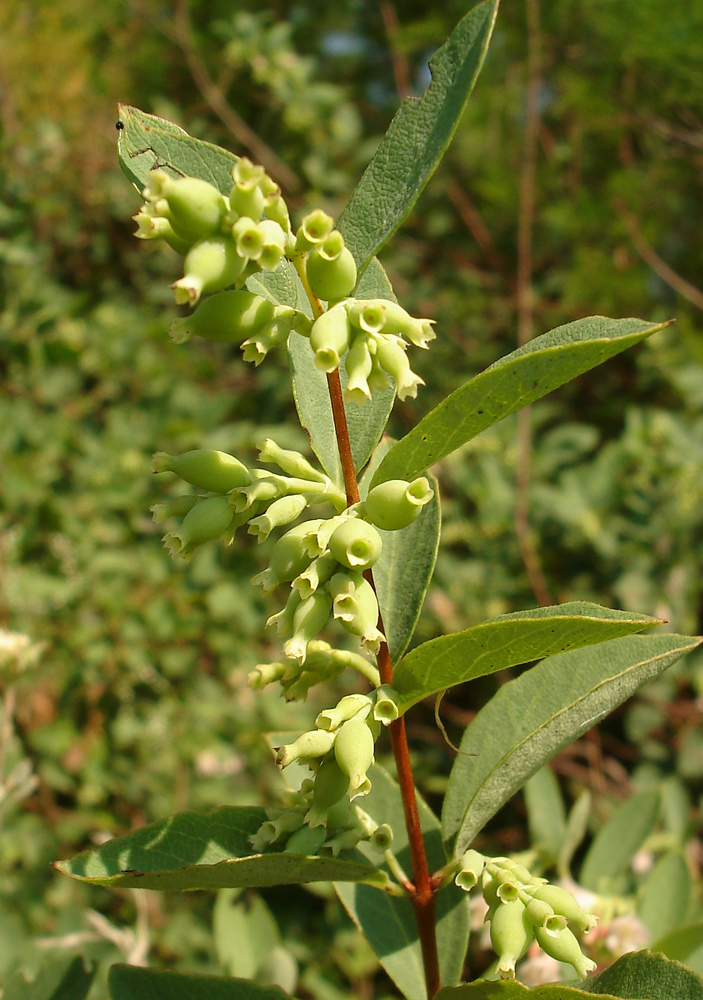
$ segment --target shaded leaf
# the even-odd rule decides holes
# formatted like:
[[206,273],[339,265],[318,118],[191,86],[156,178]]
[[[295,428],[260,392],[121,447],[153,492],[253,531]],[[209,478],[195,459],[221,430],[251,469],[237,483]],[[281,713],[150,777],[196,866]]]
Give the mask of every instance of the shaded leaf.
[[[413,908],[408,898],[397,898],[362,885],[337,884],[335,888],[349,915],[366,937],[383,967],[402,993],[410,1000],[425,1000],[426,994],[422,958]],[[437,895],[437,934],[441,981],[451,984],[459,982],[467,947],[469,931],[469,912],[468,895],[452,883]],[[394,831],[392,850],[406,873],[412,871],[401,797],[397,784],[384,769],[377,765],[369,773],[373,786],[371,793],[361,801],[361,806],[377,823],[388,823]],[[419,795],[417,801],[430,870],[435,870],[445,864],[447,859],[442,841],[438,819]],[[362,844],[359,848],[371,858],[377,854]]]
[[657,789],[650,789],[633,796],[617,808],[606,824],[600,828],[587,853],[581,869],[579,881],[585,887],[594,891],[606,886],[623,873],[655,826],[660,807],[660,796]]
[[249,980],[218,976],[155,970],[120,964],[115,964],[109,969],[108,984],[111,1000],[196,1000],[272,1000],[286,1000],[288,994],[276,986],[261,986]]
[[[288,345],[295,403],[301,423],[310,438],[312,447],[328,475],[342,486],[343,480],[326,374],[314,368],[314,355],[308,339],[295,333],[291,333]],[[390,383],[384,391],[375,393],[365,404],[345,403],[348,428],[355,470],[359,472],[364,467],[382,435],[395,399],[395,386]],[[356,293],[359,297],[395,300],[391,285],[380,262],[374,259],[362,277]],[[343,361],[340,367],[340,377],[343,389],[347,386],[348,378]],[[305,312],[311,314],[306,300]],[[301,299],[305,298],[300,284]]]
[[506,614],[461,632],[432,639],[411,651],[394,672],[393,685],[399,694],[402,712],[423,698],[464,682],[513,666],[540,659],[569,648],[577,648],[599,643],[661,624],[659,620],[635,613],[616,611],[585,602],[573,602],[562,605]]
[[85,966],[82,956],[59,954],[52,954],[43,961],[35,978],[30,982],[20,973],[15,974],[5,983],[2,995],[4,1000],[84,1000],[90,989],[97,969],[96,965]]
[[673,931],[684,923],[688,909],[692,886],[692,882],[685,859],[680,851],[672,851],[662,856],[647,877],[638,908],[638,915],[650,932],[650,940],[654,941]]
[[587,994],[612,995],[627,1000],[703,1000],[703,978],[684,966],[661,955],[656,955],[649,951],[642,951],[624,955],[604,971],[579,985]]
[[443,834],[447,840],[456,836],[455,854],[462,854],[485,824],[534,772],[563,748],[598,722],[645,683],[657,676],[680,657],[698,646],[702,639],[666,634],[643,636],[627,636],[593,647],[561,653],[547,659],[503,686],[474,719],[465,732],[458,755],[451,772],[442,815]]
[[566,818],[564,802],[557,778],[549,766],[544,766],[529,778],[524,787],[524,792],[527,811],[528,826],[531,844],[546,848],[554,858],[558,858],[563,848],[566,832]]
[[[654,943],[650,949],[654,952],[659,952],[670,958],[690,965],[692,956],[703,947],[703,922],[698,922],[677,929]],[[703,971],[699,966],[693,965],[694,970],[699,972]]]
[[[516,981],[493,981],[479,980],[472,983],[453,988],[442,988],[436,995],[436,1000],[531,1000],[580,1000],[585,1000],[589,995],[580,988],[558,984],[541,986],[530,988]],[[607,1000],[618,1000],[610,996]]]
[[592,795],[589,789],[584,789],[573,804],[567,819],[563,844],[559,855],[558,866],[561,872],[569,872],[574,854],[587,834],[592,802]]
[[457,127],[466,102],[482,66],[494,26],[498,5],[497,0],[483,0],[460,21],[445,43],[430,59],[431,82],[422,98],[406,98],[401,105],[339,220],[338,225],[360,269],[373,257],[407,216],[441,159]]
[[381,887],[388,879],[379,869],[359,861],[328,857],[309,857],[287,853],[253,854],[249,838],[267,817],[263,809],[246,807],[224,807],[205,814],[185,812],[107,842],[101,846],[55,865],[60,871],[82,881],[111,887],[174,890],[208,889],[247,886],[253,887],[321,881],[364,881]]
[[490,426],[640,341],[666,325],[649,323],[636,319],[613,319],[595,316],[564,325],[536,338],[498,361],[453,392],[428,414],[389,452],[374,476],[374,485],[393,478],[412,479]]

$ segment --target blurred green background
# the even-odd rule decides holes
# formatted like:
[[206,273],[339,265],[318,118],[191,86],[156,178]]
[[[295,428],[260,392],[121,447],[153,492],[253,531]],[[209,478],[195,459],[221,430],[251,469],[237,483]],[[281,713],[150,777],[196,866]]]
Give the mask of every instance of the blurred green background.
[[[117,101],[173,120],[199,137],[267,162],[298,218],[313,206],[338,215],[403,96],[422,93],[429,79],[427,61],[469,6],[456,2],[245,2],[4,0],[0,22],[0,628],[29,636],[29,648],[0,632],[3,721],[0,738],[0,977],[35,968],[44,954],[80,946],[109,961],[145,956],[155,965],[253,975],[225,945],[242,920],[285,956],[296,995],[324,1000],[395,992],[330,892],[278,891],[216,901],[203,893],[182,897],[89,890],[51,872],[50,861],[179,809],[270,802],[280,782],[260,732],[306,725],[342,688],[329,688],[292,707],[244,686],[247,670],[276,654],[262,626],[277,603],[260,598],[248,581],[265,560],[251,540],[230,549],[205,545],[186,567],[170,563],[147,507],[179,488],[150,475],[151,452],[213,445],[253,459],[255,443],[268,433],[284,445],[303,447],[282,357],[245,367],[236,348],[196,341],[174,348],[165,332],[176,311],[168,285],[180,273],[177,255],[131,236],[140,199],[116,166]],[[663,0],[558,0],[540,4],[537,143],[534,192],[532,314],[535,335],[593,312],[677,323],[533,407],[529,513],[533,544],[551,602],[581,599],[661,616],[675,632],[698,633],[703,609],[703,119],[703,1],[671,6]],[[518,232],[527,116],[527,23],[522,2],[505,3],[484,69],[453,144],[415,210],[381,258],[406,309],[437,320],[438,340],[414,365],[427,382],[416,403],[396,405],[390,430],[399,436],[451,389],[517,345]],[[669,794],[648,866],[666,847],[686,856],[692,890],[681,923],[701,917],[700,797],[703,790],[703,659],[692,657],[553,763],[565,804],[591,792],[589,836],[634,789],[665,786]],[[508,419],[440,464],[445,525],[436,576],[416,638],[423,639],[538,602],[515,539],[516,419]],[[427,705],[408,720],[420,787],[437,807],[453,758]],[[484,849],[521,850],[538,836],[520,795],[485,833]],[[452,693],[441,709],[453,740],[504,676]],[[635,909],[648,868],[644,862],[619,889]]]

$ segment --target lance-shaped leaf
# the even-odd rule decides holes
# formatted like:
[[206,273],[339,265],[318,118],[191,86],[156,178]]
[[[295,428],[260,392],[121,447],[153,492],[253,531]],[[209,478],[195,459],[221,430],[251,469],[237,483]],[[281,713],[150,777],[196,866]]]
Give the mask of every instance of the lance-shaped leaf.
[[700,974],[703,970],[703,921],[681,927],[652,944],[652,951],[661,953],[669,958],[682,962]]
[[111,840],[97,848],[55,865],[61,871],[81,881],[110,887],[173,890],[211,889],[234,887],[254,887],[322,881],[361,881],[381,887],[387,883],[387,875],[376,867],[362,861],[328,857],[310,857],[289,853],[254,854],[249,839],[267,817],[264,810],[251,807],[224,807],[205,814],[186,812],[144,827],[128,835]]
[[3,1000],[83,1000],[88,995],[97,969],[96,965],[85,966],[82,956],[59,954],[53,954],[43,960],[34,979],[30,982],[21,973],[17,973],[7,980],[3,989]]
[[490,40],[498,8],[498,0],[485,0],[470,11],[458,24],[444,45],[434,54],[429,63],[432,81],[422,98],[405,98],[342,214],[338,224],[360,270],[373,257],[407,216],[441,159],[457,127],[466,102],[480,71]]
[[111,1000],[209,1000],[290,1000],[289,996],[277,986],[263,986],[246,979],[156,970],[115,963],[109,970],[108,985]]
[[654,828],[660,810],[660,796],[657,789],[647,789],[624,802],[618,807],[605,825],[601,827],[591,845],[581,868],[579,879],[583,886],[594,891],[601,889],[608,891],[614,888],[613,883],[625,870]]
[[462,854],[486,823],[534,772],[573,740],[579,737],[635,692],[640,686],[656,677],[679,658],[697,647],[702,639],[660,633],[647,636],[627,636],[584,649],[567,651],[548,658],[502,687],[477,715],[465,732],[449,780],[442,818],[444,839],[456,837],[455,854]]
[[613,996],[626,1000],[703,1000],[703,978],[684,966],[661,955],[645,950],[624,955],[601,973],[579,984],[587,995]]
[[[442,988],[436,995],[436,1000],[532,1000],[582,1000],[586,1000],[590,995],[577,986],[568,986],[556,984],[530,988],[516,981],[495,981],[479,980],[471,983],[452,988]],[[619,1000],[615,996],[604,994],[602,1000]]]
[[498,361],[453,392],[428,414],[390,451],[375,474],[374,485],[393,478],[412,479],[490,426],[640,341],[668,324],[654,324],[636,319],[613,319],[595,316],[564,325],[536,338]]
[[670,851],[659,859],[647,877],[638,906],[638,917],[650,931],[650,941],[657,941],[683,925],[686,919],[693,887],[691,876],[684,856],[681,851]]
[[562,651],[599,643],[661,624],[659,620],[644,615],[608,609],[585,602],[573,602],[562,605],[506,614],[461,632],[433,639],[412,650],[401,662],[394,673],[393,686],[400,696],[401,711],[405,711],[423,698],[464,682],[506,668],[540,659]]
[[[385,970],[408,1000],[427,1000],[422,957],[414,911],[408,898],[393,897],[364,885],[336,884],[337,893],[352,919],[363,932]],[[460,978],[469,935],[469,910],[467,894],[452,883],[436,896],[436,926],[441,980],[454,985]],[[357,802],[379,824],[390,824],[394,834],[391,849],[405,872],[411,874],[411,863],[402,802],[398,786],[383,768],[377,765],[369,772],[373,787],[369,795]],[[438,819],[424,801],[417,795],[418,808],[430,870],[434,870],[445,864],[447,859],[442,840]],[[362,844],[359,849],[370,857],[378,855]]]
[[[307,338],[292,332],[289,341],[289,351],[294,397],[301,423],[309,435],[312,447],[328,475],[341,485],[342,473],[326,374],[314,368],[314,354]],[[395,388],[391,382],[384,391],[377,392],[364,404],[349,401],[345,408],[355,471],[364,467],[382,435],[395,399]],[[355,294],[360,298],[380,298],[396,301],[391,285],[381,264],[374,259],[363,275]],[[339,370],[342,388],[346,387],[348,379],[343,360]]]
[[118,131],[118,159],[123,170],[134,186],[141,192],[146,185],[150,171],[159,168],[165,169],[176,176],[191,176],[207,181],[219,189],[224,195],[229,195],[232,185],[232,168],[237,159],[235,155],[213,144],[194,138],[178,126],[166,120],[126,105],[120,105],[118,109],[123,128]]

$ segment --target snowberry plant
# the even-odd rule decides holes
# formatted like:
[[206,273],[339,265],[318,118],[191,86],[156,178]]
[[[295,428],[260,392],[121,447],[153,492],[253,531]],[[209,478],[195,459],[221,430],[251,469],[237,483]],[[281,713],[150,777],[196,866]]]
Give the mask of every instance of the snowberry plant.
[[[281,602],[268,624],[280,641],[280,655],[249,674],[252,690],[276,684],[286,700],[305,699],[311,687],[351,669],[361,675],[355,689],[318,714],[312,729],[272,741],[273,758],[289,781],[280,799],[258,808],[223,807],[207,814],[185,813],[117,839],[58,866],[74,878],[104,886],[183,890],[330,881],[403,995],[416,1000],[457,988],[465,997],[520,997],[524,988],[513,983],[518,964],[534,941],[581,980],[595,969],[579,940],[598,920],[566,889],[533,872],[518,858],[486,856],[471,846],[487,821],[546,761],[699,641],[669,634],[637,635],[660,623],[644,615],[573,603],[509,614],[408,649],[432,574],[440,532],[439,485],[428,469],[484,429],[654,332],[660,326],[635,319],[585,318],[538,337],[455,390],[398,442],[382,436],[394,399],[416,398],[437,331],[432,319],[412,317],[397,301],[376,253],[406,216],[448,144],[486,53],[497,11],[496,0],[486,0],[468,13],[432,61],[433,81],[423,98],[405,101],[338,221],[316,208],[294,225],[279,187],[263,168],[130,107],[120,109],[119,155],[123,168],[144,198],[136,218],[138,238],[164,241],[183,258],[183,274],[172,285],[176,302],[189,310],[171,325],[171,337],[180,346],[194,336],[241,346],[245,362],[288,364],[299,418],[309,437],[314,458],[263,439],[256,464],[210,449],[154,455],[153,471],[181,478],[184,493],[152,507],[156,522],[168,522],[164,542],[173,557],[184,559],[206,542],[236,545],[244,532],[268,544],[268,564],[251,582]],[[484,674],[540,660],[500,690],[467,728],[449,780],[441,822],[415,792],[404,717],[418,702]],[[113,997],[263,997],[271,988],[251,982],[113,966],[109,982]],[[488,981],[463,984],[471,894],[482,895],[496,959]],[[395,776],[375,764],[376,743],[385,731],[393,750]],[[556,999],[611,992],[592,977],[579,988],[561,987]]]

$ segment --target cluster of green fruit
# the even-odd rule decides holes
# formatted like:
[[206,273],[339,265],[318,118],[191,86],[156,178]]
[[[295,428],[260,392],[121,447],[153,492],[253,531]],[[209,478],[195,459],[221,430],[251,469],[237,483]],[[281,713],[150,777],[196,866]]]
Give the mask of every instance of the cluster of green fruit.
[[[332,218],[320,209],[307,214],[296,232],[292,230],[288,211],[279,189],[263,169],[240,157],[232,168],[233,186],[228,197],[206,181],[190,177],[174,178],[161,169],[152,171],[143,194],[146,202],[136,216],[138,238],[161,239],[184,256],[184,276],[172,284],[177,303],[197,307],[191,315],[175,320],[169,331],[178,344],[195,335],[222,342],[241,342],[244,359],[258,365],[273,347],[286,343],[291,329],[310,338],[317,367],[328,374],[338,368],[343,359],[349,379],[346,397],[362,404],[374,391],[386,388],[390,376],[401,399],[415,395],[422,380],[411,370],[406,354],[408,342],[425,349],[435,336],[431,320],[413,318],[395,302],[380,299],[362,300],[350,299],[357,282],[356,264]],[[278,305],[242,287],[256,271],[276,271],[284,257],[293,262],[312,297],[331,306],[314,321],[303,311]],[[200,302],[203,293],[213,293]]]
[[569,923],[585,934],[596,924],[597,918],[583,909],[571,893],[561,887],[549,884],[545,879],[533,876],[524,866],[508,858],[488,858],[474,850],[468,850],[459,861],[455,883],[468,892],[480,882],[484,898],[488,906],[486,921],[490,923],[491,943],[498,957],[496,969],[502,979],[514,979],[516,963],[526,952],[534,938],[546,953],[558,961],[572,965],[581,979],[597,965],[583,954]]

